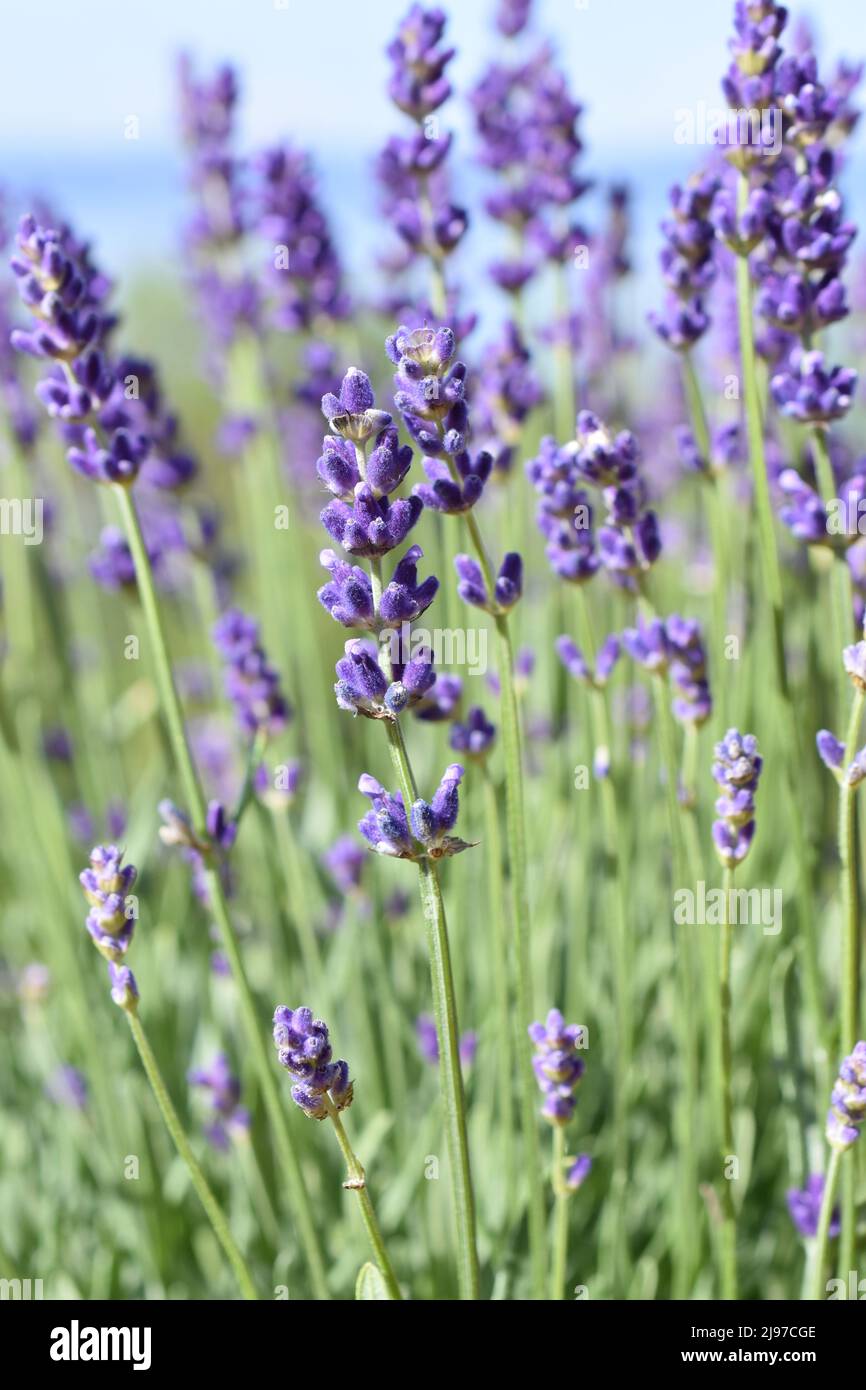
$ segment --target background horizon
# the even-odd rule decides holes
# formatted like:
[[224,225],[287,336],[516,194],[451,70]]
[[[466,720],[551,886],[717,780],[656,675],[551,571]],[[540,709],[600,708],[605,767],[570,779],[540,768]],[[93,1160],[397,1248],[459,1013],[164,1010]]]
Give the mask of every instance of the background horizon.
[[[177,270],[180,233],[188,208],[178,124],[176,61],[187,50],[201,71],[229,59],[240,73],[238,148],[243,154],[285,138],[310,152],[350,282],[379,283],[373,264],[382,236],[372,162],[388,135],[407,127],[386,96],[388,66],[381,35],[393,32],[410,0],[375,0],[363,7],[335,0],[323,10],[294,0],[188,0],[183,7],[153,0],[145,23],[132,32],[114,22],[110,0],[88,0],[85,23],[59,0],[45,0],[42,9],[53,41],[39,57],[41,100],[33,101],[33,65],[22,62],[30,27],[21,11],[10,16],[10,39],[0,57],[0,127],[7,132],[0,169],[6,216],[13,222],[36,194],[46,198],[89,239],[109,272],[121,278],[130,266]],[[669,187],[700,164],[705,147],[674,142],[677,109],[721,105],[720,77],[727,59],[733,0],[665,0],[651,7],[622,0],[536,0],[530,34],[553,43],[575,96],[585,106],[580,128],[585,145],[584,168],[598,187],[581,205],[590,231],[599,223],[598,195],[613,181],[627,181],[633,196],[632,250],[639,315],[661,292],[654,270]],[[443,127],[456,131],[452,165],[458,197],[474,216],[456,264],[472,284],[502,246],[500,229],[478,214],[487,179],[473,159],[477,148],[466,95],[487,64],[509,46],[491,41],[490,24],[496,0],[465,0],[449,8],[449,40],[458,51],[450,72],[456,92],[441,112]],[[791,29],[806,17],[813,24],[822,68],[866,49],[866,25],[861,0],[834,0],[791,12]],[[853,216],[866,215],[866,125],[853,138],[843,183]],[[124,139],[124,124],[131,115],[138,119],[139,139]]]

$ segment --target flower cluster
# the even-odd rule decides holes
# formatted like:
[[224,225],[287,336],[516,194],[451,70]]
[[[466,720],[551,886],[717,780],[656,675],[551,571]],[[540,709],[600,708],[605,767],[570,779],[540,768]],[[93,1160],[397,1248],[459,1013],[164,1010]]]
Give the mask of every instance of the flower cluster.
[[444,513],[457,514],[471,509],[479,499],[492,468],[492,455],[484,450],[470,454],[470,424],[466,398],[466,365],[454,358],[456,347],[455,335],[449,327],[413,329],[402,325],[386,341],[386,353],[397,369],[394,378],[394,402],[410,434],[424,452],[422,463],[428,483],[415,485],[413,495],[426,506]]
[[432,575],[419,584],[416,562],[424,556],[420,546],[412,545],[396,566],[388,583],[383,589],[377,611],[375,605],[370,575],[359,566],[353,566],[340,559],[333,550],[325,549],[319,554],[322,565],[331,575],[331,580],[318,591],[319,600],[335,620],[345,627],[379,631],[414,621],[426,611],[435,596],[439,586],[439,579]]
[[595,689],[603,689],[610,677],[621,653],[621,644],[616,634],[609,634],[599,648],[593,671],[580,648],[567,634],[557,638],[555,645],[557,653],[564,667],[573,678]]
[[375,852],[390,857],[419,861],[424,858],[437,859],[453,855],[470,847],[467,843],[448,833],[455,827],[459,806],[458,788],[465,769],[458,763],[448,766],[431,803],[419,798],[413,802],[408,818],[401,792],[389,793],[370,774],[363,774],[359,780],[358,789],[371,801],[371,808],[357,825],[361,834]]
[[249,1111],[240,1104],[240,1082],[232,1072],[229,1061],[225,1054],[216,1055],[207,1068],[193,1068],[186,1077],[190,1085],[202,1089],[208,1093],[213,1118],[205,1127],[205,1135],[214,1147],[221,1150],[228,1150],[232,1138],[244,1138],[248,1133],[251,1121]]
[[844,1150],[851,1147],[859,1137],[860,1127],[866,1118],[866,1041],[858,1041],[850,1055],[843,1060],[831,1096],[831,1105],[827,1119],[827,1137],[832,1147]]
[[270,735],[283,730],[290,716],[290,708],[281,691],[278,673],[269,663],[259,641],[259,626],[257,622],[237,609],[229,609],[215,624],[212,635],[215,644],[224,662],[224,686],[226,695],[233,705],[238,723],[243,730],[251,735],[261,734]]
[[310,1008],[300,1007],[293,1010],[285,1006],[277,1006],[274,1015],[273,1037],[280,1062],[297,1081],[290,1090],[293,1100],[311,1118],[324,1119],[328,1112],[328,1100],[338,1112],[348,1107],[353,1101],[353,1084],[349,1076],[348,1064],[343,1060],[334,1060],[327,1024],[314,1018]]
[[318,199],[315,180],[308,155],[287,145],[265,150],[253,160],[253,167],[258,176],[254,214],[257,230],[269,247],[267,266],[268,282],[272,290],[272,316],[275,327],[288,331],[310,328],[320,320],[343,320],[350,311],[350,301],[342,285],[342,269],[326,215]]
[[764,762],[757,750],[757,739],[752,735],[742,735],[735,729],[730,729],[723,740],[715,745],[712,775],[721,789],[721,793],[714,806],[719,819],[713,823],[713,838],[719,859],[726,868],[735,869],[745,858],[751,845],[755,829],[755,794]]
[[451,201],[445,162],[453,139],[450,134],[440,135],[437,111],[450,98],[452,87],[445,72],[456,51],[443,45],[446,17],[441,8],[428,9],[414,3],[400,24],[387,52],[392,67],[387,91],[392,102],[415,123],[411,135],[391,137],[379,157],[377,172],[383,192],[383,210],[395,226],[403,244],[402,266],[421,255],[440,265],[460,242],[469,224],[466,212]]
[[699,726],[707,720],[712,712],[712,700],[707,671],[706,656],[698,622],[674,614],[664,620],[654,618],[646,620],[639,616],[637,627],[625,629],[622,635],[622,644],[630,656],[650,674],[668,677],[674,690],[672,709],[676,719]]
[[136,982],[130,969],[121,963],[133,938],[136,916],[135,903],[129,900],[130,891],[137,877],[137,869],[132,865],[123,865],[123,852],[114,845],[98,845],[91,851],[89,867],[80,874],[79,879],[90,910],[86,919],[87,929],[96,947],[108,962],[112,999],[127,1012],[135,1012],[139,995]]
[[500,339],[482,352],[481,363],[473,393],[474,430],[484,442],[484,452],[492,456],[494,474],[508,474],[512,467],[515,450],[520,440],[522,426],[530,412],[545,400],[544,388],[532,367],[530,352],[517,325],[511,319],[504,325]]
[[345,656],[336,663],[337,680],[334,689],[338,705],[349,712],[376,719],[393,719],[406,709],[418,704],[431,689],[436,680],[430,651],[423,647],[407,663],[392,670],[392,679],[388,679],[380,664],[377,645],[369,640],[355,638],[345,642]]
[[[398,499],[391,504],[389,497],[401,483],[411,463],[412,450],[401,445],[388,413],[375,409],[375,398],[368,376],[354,367],[343,378],[339,395],[327,394],[322,401],[322,409],[333,433],[325,438],[316,471],[334,498],[321,512],[321,521],[330,536],[349,553],[361,557],[380,557],[400,545],[417,521],[423,506],[419,498]],[[364,446],[375,435],[377,440],[370,457],[366,457]]]
[[239,89],[236,71],[229,65],[220,66],[209,77],[198,77],[187,54],[180,57],[178,74],[182,132],[188,153],[188,183],[193,200],[193,213],[184,231],[184,248],[191,260],[191,277],[208,335],[223,353],[230,346],[241,326],[257,327],[261,316],[261,295],[255,276],[247,271],[228,273],[225,253],[239,244],[249,226],[248,194],[245,185],[246,168],[234,149],[235,123]]
[[711,174],[699,174],[689,180],[685,186],[676,185],[670,190],[671,216],[660,225],[666,242],[660,256],[662,275],[668,290],[668,297],[664,310],[650,315],[650,322],[661,339],[677,351],[688,350],[702,337],[710,323],[704,307],[704,297],[717,275],[714,254],[715,233],[709,214],[720,185],[718,178]]
[[582,108],[570,95],[565,74],[556,67],[550,47],[543,46],[525,61],[491,64],[470,94],[482,165],[499,176],[496,189],[484,201],[488,215],[517,232],[523,251],[512,259],[494,262],[489,268],[492,279],[508,293],[517,294],[547,260],[564,264],[572,259],[577,248],[585,245],[587,237],[583,228],[568,219],[568,210],[590,187],[576,167],[583,148],[577,127]]
[[559,1010],[551,1009],[545,1023],[535,1022],[529,1026],[528,1033],[535,1046],[533,1067],[538,1084],[545,1098],[541,1113],[554,1126],[564,1126],[572,1119],[576,1105],[576,1089],[585,1069],[585,1064],[579,1053],[585,1039],[585,1032],[581,1025],[566,1025]]
[[[555,572],[572,582],[585,582],[603,565],[617,584],[634,590],[638,576],[651,566],[662,552],[657,516],[647,504],[646,484],[638,468],[639,453],[636,438],[627,430],[612,438],[605,425],[588,410],[578,415],[576,439],[560,449],[550,437],[543,439],[538,456],[527,467],[527,474],[540,496],[536,522],[547,542],[546,553]],[[593,514],[586,487],[600,490],[607,512],[604,522],[593,535]]]

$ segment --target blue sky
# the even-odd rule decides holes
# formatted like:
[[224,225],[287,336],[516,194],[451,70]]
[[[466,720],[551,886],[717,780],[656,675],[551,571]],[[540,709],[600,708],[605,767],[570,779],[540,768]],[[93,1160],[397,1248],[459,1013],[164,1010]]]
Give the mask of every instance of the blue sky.
[[[382,51],[409,0],[148,0],[145,5],[120,5],[117,0],[40,0],[37,6],[6,6],[0,71],[0,183],[11,183],[18,198],[37,188],[55,198],[83,229],[98,235],[112,264],[164,254],[174,243],[183,206],[175,134],[174,57],[185,46],[205,65],[228,57],[240,68],[243,87],[242,141],[253,147],[286,136],[312,149],[328,202],[344,236],[364,242],[372,233],[375,198],[365,179],[370,157],[401,121],[383,94],[388,67]],[[588,167],[599,178],[632,176],[649,217],[656,219],[668,182],[691,169],[699,153],[673,143],[676,108],[717,103],[732,10],[731,0],[536,0],[535,32],[554,38],[575,92],[587,107],[583,125]],[[502,44],[489,26],[495,0],[452,0],[450,38],[459,50],[451,72],[457,88],[465,90]],[[821,0],[817,27],[823,59],[866,54],[866,4],[861,0]],[[456,97],[443,110],[443,120],[458,131],[457,158],[467,160],[474,143],[463,103]],[[140,140],[124,140],[124,120],[134,114],[140,122]]]

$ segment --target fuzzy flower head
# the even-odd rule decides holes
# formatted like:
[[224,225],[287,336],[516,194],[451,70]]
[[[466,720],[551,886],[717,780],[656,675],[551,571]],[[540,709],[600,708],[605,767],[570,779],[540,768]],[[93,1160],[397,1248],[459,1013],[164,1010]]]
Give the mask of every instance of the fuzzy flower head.
[[742,735],[735,729],[730,729],[722,741],[715,745],[715,759],[711,773],[721,789],[721,794],[714,805],[719,819],[713,824],[713,837],[718,857],[726,868],[735,869],[747,856],[754,834],[755,795],[764,760],[758,753],[757,739],[752,735]]
[[134,901],[128,901],[128,896],[137,876],[137,869],[131,865],[123,865],[123,851],[112,845],[98,845],[91,851],[89,867],[80,874],[79,880],[90,908],[86,921],[86,926],[96,947],[109,962],[117,963],[121,961],[131,942],[135,927],[136,909]]
[[859,1041],[855,1046],[853,1052],[843,1060],[832,1092],[830,1109],[827,1120],[827,1137],[832,1147],[844,1150],[851,1147],[856,1141],[866,1115],[866,1041]]
[[581,1025],[566,1025],[562,1015],[557,1009],[551,1009],[545,1023],[533,1022],[527,1031],[535,1046],[533,1067],[538,1084],[545,1098],[541,1113],[554,1126],[563,1126],[571,1120],[576,1106],[576,1089],[586,1067],[579,1051],[585,1039],[585,1031]]
[[305,1006],[294,1009],[279,1005],[274,1012],[273,1038],[280,1062],[297,1081],[291,1091],[293,1100],[311,1118],[324,1119],[328,1112],[328,1100],[338,1112],[348,1107],[353,1101],[353,1084],[349,1077],[348,1064],[343,1060],[334,1060],[327,1024],[314,1018],[311,1010]]

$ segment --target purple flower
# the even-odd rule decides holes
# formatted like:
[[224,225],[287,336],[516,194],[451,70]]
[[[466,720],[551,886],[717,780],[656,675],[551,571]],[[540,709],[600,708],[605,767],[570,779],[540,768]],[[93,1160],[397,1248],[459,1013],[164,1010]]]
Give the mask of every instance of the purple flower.
[[[327,218],[318,197],[315,178],[308,155],[287,145],[266,150],[252,161],[258,180],[254,198],[254,213],[257,231],[269,247],[267,281],[271,296],[271,310],[274,326],[285,331],[309,328],[321,319],[342,320],[352,307],[342,284],[342,270]],[[309,361],[319,344],[308,348],[308,366],[322,367],[323,357]],[[331,388],[329,379],[319,397]]]
[[422,509],[422,502],[416,497],[402,498],[390,503],[387,497],[377,498],[367,483],[361,483],[356,490],[353,504],[349,505],[339,499],[332,502],[321,512],[321,521],[330,536],[350,554],[366,557],[382,556],[400,545],[417,522]]
[[234,707],[237,721],[250,736],[260,733],[273,734],[283,730],[291,715],[290,707],[281,692],[278,673],[269,663],[259,641],[259,627],[257,622],[237,609],[229,609],[215,624],[212,634],[213,640],[224,662],[224,692]]
[[111,997],[115,1003],[127,1013],[136,1013],[139,994],[136,980],[130,968],[124,965],[117,965],[113,961],[109,961],[108,967]]
[[55,1069],[45,1086],[45,1093],[54,1102],[67,1108],[81,1111],[86,1108],[88,1100],[88,1085],[85,1077],[76,1067],[64,1063]]
[[371,808],[357,825],[361,834],[375,852],[391,857],[412,859],[416,856],[401,792],[388,793],[377,780],[368,774],[362,774],[357,789],[371,801]]
[[98,845],[91,851],[90,866],[78,876],[90,909],[85,923],[96,947],[109,962],[118,963],[129,947],[134,932],[136,916],[135,905],[126,901],[137,876],[137,869],[131,865],[123,865],[123,851],[112,845]]
[[572,677],[601,690],[607,682],[619,658],[621,650],[620,641],[614,634],[609,634],[598,651],[595,673],[591,670],[580,647],[569,637],[565,635],[556,639],[555,648],[564,667]]
[[437,859],[459,853],[469,847],[464,841],[447,833],[455,827],[458,811],[458,787],[463,775],[463,767],[455,764],[448,767],[431,802],[418,799],[413,804],[407,819],[402,793],[389,794],[370,774],[363,774],[359,781],[359,790],[370,799],[372,808],[359,823],[361,834],[376,852],[391,857],[418,860],[425,858]]
[[702,297],[711,286],[716,275],[714,252],[715,235],[709,214],[720,183],[716,175],[699,174],[692,177],[685,186],[675,185],[670,194],[672,215],[662,223],[665,245],[660,256],[661,269],[668,293],[664,312],[650,315],[650,323],[663,341],[677,350],[688,350],[703,334],[709,325],[709,320],[703,309]]
[[573,1116],[576,1104],[576,1087],[586,1067],[578,1051],[586,1036],[581,1025],[565,1025],[562,1014],[556,1009],[551,1009],[544,1024],[536,1022],[529,1026],[528,1033],[535,1046],[533,1067],[538,1084],[545,1098],[541,1113],[552,1125],[561,1126],[567,1124]]
[[588,1177],[592,1167],[591,1157],[587,1154],[580,1154],[569,1168],[565,1179],[567,1187],[572,1190],[577,1190]]
[[274,1015],[273,1037],[280,1062],[297,1081],[291,1090],[293,1100],[310,1118],[323,1119],[328,1114],[328,1102],[339,1112],[348,1107],[353,1100],[353,1084],[349,1077],[348,1064],[342,1060],[333,1060],[327,1024],[314,1018],[310,1008],[300,1007],[293,1010],[285,1006],[277,1006]]
[[866,1117],[866,1041],[858,1041],[852,1053],[843,1060],[831,1095],[831,1105],[827,1120],[827,1139],[833,1147],[842,1150],[850,1148],[858,1138],[861,1125]]
[[328,393],[322,398],[322,410],[332,431],[346,440],[362,443],[383,430],[391,423],[391,415],[375,409],[375,399],[369,377],[358,368],[350,368],[344,376],[338,396]]
[[713,824],[713,837],[718,857],[726,868],[735,869],[747,855],[754,835],[755,794],[764,761],[757,752],[757,739],[752,735],[742,735],[735,729],[730,729],[723,740],[715,745],[712,774],[721,789],[721,793],[714,806],[719,819]]
[[455,568],[458,578],[458,592],[465,602],[494,614],[509,610],[520,599],[522,592],[522,557],[516,552],[509,552],[504,557],[495,580],[493,597],[488,593],[485,580],[480,565],[473,557],[463,554],[455,557]]
[[398,107],[419,122],[443,104],[451,94],[451,86],[444,72],[456,51],[441,46],[447,18],[441,9],[425,9],[419,4],[413,4],[399,26],[395,37],[385,50],[393,68],[387,90],[389,97]]
[[488,754],[496,737],[496,728],[488,719],[482,707],[474,706],[468,710],[465,723],[455,723],[452,727],[449,741],[452,749],[474,760],[483,760]]
[[[800,1190],[793,1188],[789,1189],[786,1195],[787,1204],[793,1223],[799,1234],[805,1237],[815,1237],[817,1233],[825,1182],[824,1175],[816,1173],[810,1175],[804,1189]],[[835,1207],[832,1213],[829,1234],[833,1237],[837,1236],[841,1228],[839,1208]]]
[[213,1121],[205,1127],[205,1134],[214,1147],[223,1150],[228,1148],[231,1137],[243,1137],[248,1133],[251,1121],[248,1110],[240,1105],[240,1082],[232,1072],[227,1056],[222,1053],[216,1055],[207,1067],[193,1069],[188,1072],[187,1079],[190,1085],[205,1090],[208,1094],[213,1115]]
[[851,407],[858,378],[856,370],[835,366],[826,368],[823,352],[807,351],[798,348],[792,351],[787,366],[773,377],[770,384],[772,395],[782,413],[802,423],[812,422],[825,423],[843,417]]
[[[421,1014],[416,1021],[416,1035],[421,1055],[430,1065],[438,1066],[440,1054],[435,1022],[430,1014]],[[459,1042],[459,1054],[462,1065],[468,1068],[473,1063],[477,1048],[477,1034],[471,1030],[461,1035]]]
[[339,837],[322,857],[322,861],[331,875],[341,893],[348,896],[360,887],[362,872],[368,857],[352,836],[347,835]]

